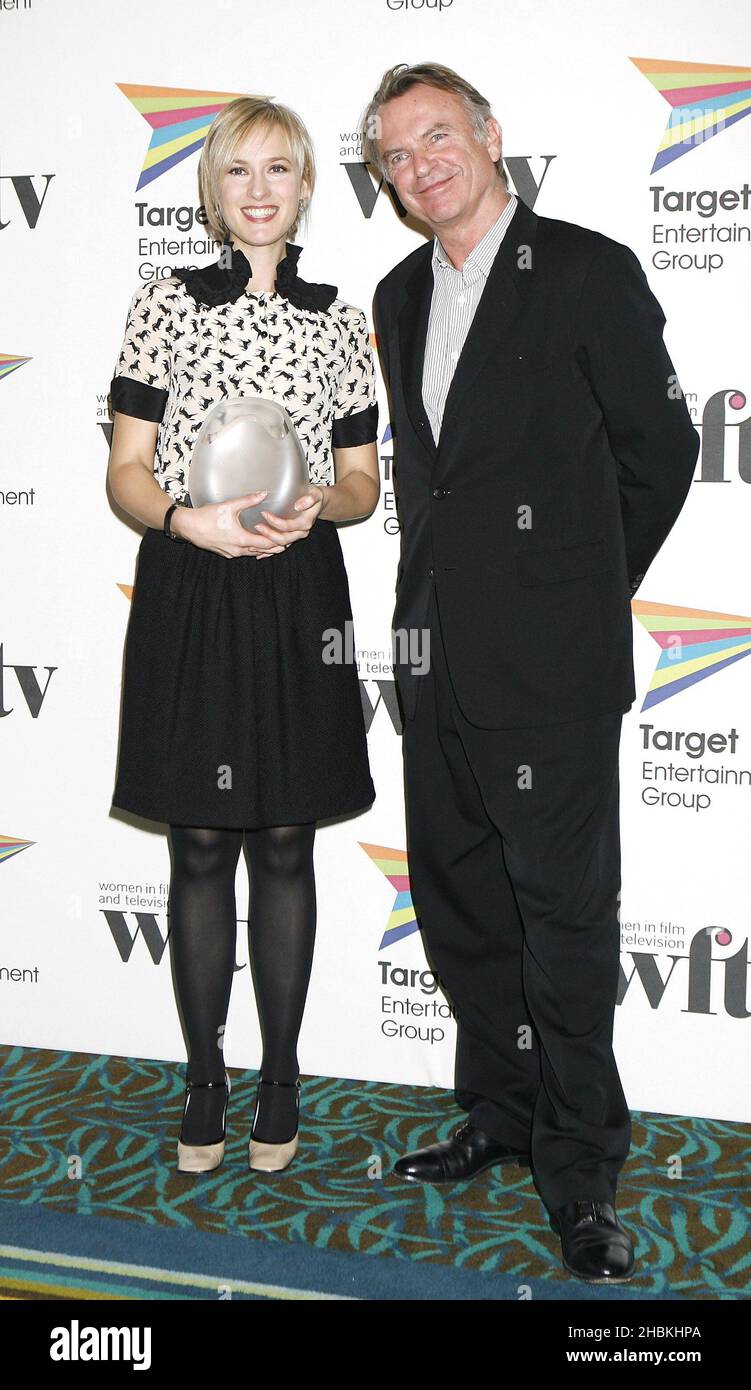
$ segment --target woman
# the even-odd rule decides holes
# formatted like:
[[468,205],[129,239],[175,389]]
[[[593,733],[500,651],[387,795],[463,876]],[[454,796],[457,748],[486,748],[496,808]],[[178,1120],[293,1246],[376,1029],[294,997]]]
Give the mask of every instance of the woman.
[[[338,297],[335,285],[308,283],[296,274],[301,247],[289,241],[314,190],[315,168],[310,137],[296,113],[265,98],[245,97],[230,102],[212,122],[199,163],[200,193],[211,232],[223,245],[217,263],[197,270],[179,269],[134,291],[111,391],[114,426],[108,478],[116,501],[145,525],[126,641],[118,767],[112,805],[169,825],[172,866],[169,897],[170,942],[188,1052],[186,1097],[178,1148],[179,1171],[205,1171],[222,1163],[229,1084],[221,1053],[235,960],[235,872],[242,843],[250,873],[249,948],[263,1043],[262,1063],[249,1149],[249,1166],[275,1172],[289,1165],[298,1147],[299,1081],[296,1049],[310,974],[316,923],[313,847],[317,820],[363,809],[374,800],[356,668],[322,660],[325,632],[351,623],[350,597],[336,523],[370,516],[379,497],[375,371],[364,313]],[[262,491],[193,509],[188,492],[191,449],[206,414],[219,400],[258,395],[284,404],[304,445],[311,481],[291,520],[265,513],[252,532],[240,525],[238,512],[264,498]]]

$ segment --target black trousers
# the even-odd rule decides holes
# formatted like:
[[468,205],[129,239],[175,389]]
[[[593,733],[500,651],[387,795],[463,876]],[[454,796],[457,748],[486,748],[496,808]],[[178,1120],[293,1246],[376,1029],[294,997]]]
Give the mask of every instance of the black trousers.
[[457,1013],[456,1100],[474,1124],[499,1141],[530,1150],[535,1183],[548,1210],[584,1198],[614,1202],[618,1175],[631,1145],[630,1117],[611,1045],[618,976],[620,859],[618,758],[622,710],[557,726],[487,731],[467,723],[457,707],[445,661],[435,588],[429,610],[431,669],[421,677],[415,719],[405,722],[403,740],[409,869],[413,899],[428,957]]

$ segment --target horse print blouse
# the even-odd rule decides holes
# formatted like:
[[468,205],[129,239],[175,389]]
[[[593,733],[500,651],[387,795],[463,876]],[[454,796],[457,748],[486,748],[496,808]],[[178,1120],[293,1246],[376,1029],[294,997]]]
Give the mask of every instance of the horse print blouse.
[[311,482],[323,485],[334,483],[332,447],[348,448],[376,441],[378,414],[374,360],[364,312],[337,297],[337,286],[305,282],[295,272],[302,247],[287,242],[285,257],[278,264],[274,292],[245,291],[252,269],[243,252],[231,246],[227,235],[218,262],[199,269],[176,269],[171,276],[144,283],[132,294],[125,332],[110,389],[112,410],[159,423],[153,470],[158,483],[176,501],[189,506],[189,474],[192,446],[210,408],[224,399],[255,394],[276,400],[287,409],[305,451]]

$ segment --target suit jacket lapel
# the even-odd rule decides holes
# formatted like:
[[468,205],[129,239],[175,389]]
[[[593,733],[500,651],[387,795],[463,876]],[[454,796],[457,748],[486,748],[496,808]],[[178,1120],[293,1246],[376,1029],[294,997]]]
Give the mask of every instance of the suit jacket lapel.
[[431,458],[435,457],[436,447],[422,399],[422,381],[427,331],[433,290],[432,255],[432,241],[424,248],[425,254],[405,286],[405,301],[399,315],[400,360],[402,365],[403,383],[406,407],[417,436],[421,440]]
[[460,419],[463,400],[467,390],[492,353],[500,349],[504,335],[520,310],[531,284],[535,262],[535,238],[539,218],[520,200],[497,252],[455,369],[445,406],[438,446],[434,442],[422,397],[422,384],[428,323],[433,291],[432,242],[428,244],[430,252],[418,266],[406,286],[406,300],[399,316],[400,347],[407,410],[418,435],[434,462],[445,437],[453,438],[455,431],[446,429]]
[[520,201],[496,254],[453,376],[444,408],[439,447],[445,435],[453,440],[461,420],[462,408],[468,388],[485,365],[489,357],[502,354],[504,337],[519,313],[531,285],[535,262],[534,244],[538,217]]

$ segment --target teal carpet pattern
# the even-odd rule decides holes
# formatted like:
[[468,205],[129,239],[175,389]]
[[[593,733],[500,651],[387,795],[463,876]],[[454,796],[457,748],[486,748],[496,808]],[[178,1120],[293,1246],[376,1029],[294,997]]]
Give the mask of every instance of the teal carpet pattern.
[[0,1298],[185,1299],[241,1298],[707,1300],[747,1299],[751,1290],[751,1126],[634,1113],[632,1150],[619,1187],[619,1218],[635,1238],[638,1275],[627,1285],[596,1287],[568,1277],[528,1168],[494,1169],[465,1184],[444,1187],[405,1183],[390,1171],[398,1155],[449,1135],[461,1117],[448,1090],[314,1077],[302,1077],[300,1151],[284,1174],[250,1173],[247,1148],[257,1074],[232,1068],[226,1158],[215,1173],[185,1176],[175,1170],[175,1148],[184,1098],[184,1064],[0,1046],[2,1178],[0,1182]]

